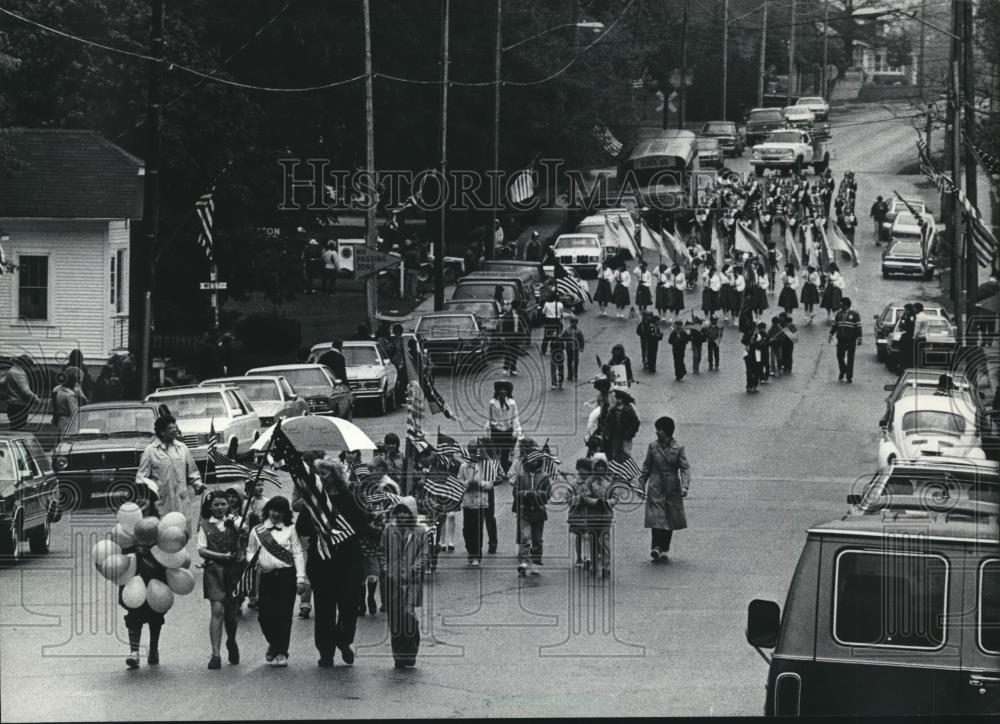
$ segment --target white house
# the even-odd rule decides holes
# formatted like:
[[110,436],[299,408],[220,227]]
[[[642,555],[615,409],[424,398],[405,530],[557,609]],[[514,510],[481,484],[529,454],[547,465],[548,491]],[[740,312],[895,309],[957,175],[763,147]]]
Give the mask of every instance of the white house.
[[70,351],[79,348],[90,366],[105,361],[112,352],[127,347],[129,336],[129,248],[131,223],[142,219],[143,162],[91,131],[52,129],[10,129],[3,132],[9,154],[0,168],[0,240],[8,263],[17,264],[17,270],[0,275],[0,356],[28,355],[50,364],[63,362]]

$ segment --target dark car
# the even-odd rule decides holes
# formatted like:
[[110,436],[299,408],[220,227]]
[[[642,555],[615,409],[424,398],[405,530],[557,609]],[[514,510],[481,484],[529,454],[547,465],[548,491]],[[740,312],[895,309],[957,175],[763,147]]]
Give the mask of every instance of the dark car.
[[781,108],[755,108],[748,113],[746,124],[746,144],[752,147],[764,141],[768,133],[773,130],[785,128],[785,119]]
[[50,526],[61,518],[58,485],[48,456],[31,433],[13,432],[0,432],[0,556],[8,563],[18,563],[22,556],[22,542],[27,539],[32,554],[43,554],[48,552],[50,541]]
[[489,332],[493,337],[499,333],[500,319],[503,311],[495,300],[477,299],[463,299],[461,300],[452,300],[445,302],[443,311],[450,312],[468,312],[477,316],[481,327]]
[[925,255],[923,246],[919,237],[901,236],[892,240],[882,255],[882,274],[885,279],[893,275],[918,275],[929,281],[933,278],[935,267],[934,261]]
[[[904,302],[889,302],[879,314],[875,315],[874,334],[878,361],[885,362],[888,358],[889,338],[895,328],[896,324],[901,318],[904,311]],[[940,305],[928,303],[924,305],[924,313],[930,316],[939,316],[950,320],[946,310]]]
[[130,490],[135,478],[142,452],[152,440],[155,420],[170,413],[166,404],[134,401],[115,401],[84,405],[74,415],[53,453],[53,465],[59,480],[61,503],[64,510],[85,507],[95,493],[105,493],[110,496]]
[[718,139],[709,137],[700,137],[696,139],[699,166],[706,168],[711,168],[722,169],[724,162],[724,152]]
[[743,156],[746,141],[734,122],[726,121],[709,121],[703,125],[700,133],[702,137],[716,138],[726,155]]
[[283,375],[292,386],[296,393],[309,403],[309,414],[330,415],[350,420],[353,415],[354,395],[346,380],[337,380],[330,369],[323,365],[309,363],[307,364],[292,364],[261,367],[251,369],[244,373],[248,376],[262,375],[266,376]]
[[456,369],[465,364],[478,364],[485,363],[486,355],[491,343],[488,333],[481,328],[475,315],[471,313],[438,312],[423,315],[418,321],[414,331],[421,341],[434,367],[450,367]]

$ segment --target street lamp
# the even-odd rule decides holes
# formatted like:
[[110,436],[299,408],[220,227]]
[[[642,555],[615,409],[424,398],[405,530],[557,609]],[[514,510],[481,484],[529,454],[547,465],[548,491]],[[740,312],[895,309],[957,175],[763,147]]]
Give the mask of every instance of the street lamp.
[[[572,27],[597,33],[603,32],[605,28],[604,24],[596,21],[583,21],[558,25],[518,41],[508,46],[503,46],[502,29],[502,0],[496,0],[496,36],[495,45],[494,116],[493,157],[493,169],[499,176],[500,116],[501,92],[502,79],[501,74],[503,52],[509,51],[540,37],[562,29]],[[497,219],[497,211],[494,205],[491,223],[487,233],[486,257],[492,260],[495,250],[495,231]],[[497,201],[503,201],[501,196]]]

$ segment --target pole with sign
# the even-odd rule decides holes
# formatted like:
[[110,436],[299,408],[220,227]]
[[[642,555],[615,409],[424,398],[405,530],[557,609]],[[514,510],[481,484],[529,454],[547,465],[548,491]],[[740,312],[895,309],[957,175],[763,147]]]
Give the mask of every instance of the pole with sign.
[[370,324],[374,322],[376,315],[375,292],[377,288],[377,273],[383,269],[399,264],[402,260],[400,256],[384,253],[373,247],[365,245],[354,246],[354,273],[356,279],[365,279],[365,286],[367,305],[367,314]]

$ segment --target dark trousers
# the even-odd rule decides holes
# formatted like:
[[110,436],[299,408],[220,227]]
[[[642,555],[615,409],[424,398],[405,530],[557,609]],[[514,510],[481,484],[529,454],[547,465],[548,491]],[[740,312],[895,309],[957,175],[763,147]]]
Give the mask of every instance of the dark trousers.
[[469,559],[482,560],[483,526],[488,512],[487,508],[463,508],[463,536]]
[[578,377],[579,361],[579,352],[575,347],[572,349],[567,349],[565,352],[566,363],[567,379],[576,381]]
[[702,356],[702,347],[699,343],[699,345],[692,345],[692,368],[695,373],[699,372],[699,367],[701,362]]
[[489,506],[485,513],[484,520],[485,520],[488,543],[489,547],[495,551],[498,544],[497,531],[497,526],[495,514],[495,488],[490,488],[488,495],[489,502]]
[[530,561],[536,564],[541,564],[543,549],[544,520],[529,520],[519,517],[519,562],[526,562]]
[[332,269],[324,268],[322,291],[325,293],[334,294],[336,289],[336,281],[338,273],[337,269]]
[[840,378],[846,377],[849,381],[853,379],[854,363],[855,352],[857,343],[854,339],[842,341],[838,339],[836,350]]
[[492,444],[500,460],[503,469],[505,473],[509,470],[511,462],[510,458],[514,444],[513,432],[491,429],[490,436]]
[[510,371],[517,371],[518,351],[517,345],[512,342],[506,342],[503,347],[503,369]]
[[24,428],[28,420],[30,405],[23,405],[15,403],[8,403],[7,408],[7,414],[9,421],[9,428],[12,430],[20,430]]
[[562,329],[562,325],[561,320],[555,319],[545,318],[544,323],[544,329],[541,350],[542,354],[545,354],[549,344],[554,337],[558,336]]
[[314,619],[314,641],[321,658],[332,658],[336,648],[351,646],[355,638],[358,610],[357,593],[364,579],[360,569],[345,571],[342,563],[338,561],[323,561],[317,553],[310,551],[307,562],[307,573],[313,593]]
[[553,347],[550,359],[550,363],[551,385],[561,385],[564,380],[564,360],[565,354],[563,350]]
[[719,367],[719,351],[720,353],[719,345],[714,341],[710,340],[707,342],[708,362],[710,370],[714,365],[715,369]]
[[397,581],[391,581],[387,590],[386,601],[390,639],[393,656],[395,661],[401,661],[412,665],[415,661],[420,643],[419,622],[409,601],[405,586]]
[[650,339],[646,341],[646,367],[651,372],[655,372],[657,360],[659,340]]
[[685,361],[685,346],[675,346],[673,349],[673,358],[675,378],[680,381],[687,373]]
[[746,371],[746,386],[747,390],[757,389],[759,383],[759,365],[754,356],[754,352],[750,351],[744,360]]
[[769,349],[765,347],[765,348],[761,350],[761,360],[758,364],[758,375],[761,380],[768,380],[770,376],[769,357]]
[[653,528],[651,531],[651,548],[658,548],[662,551],[665,552],[669,551],[673,532],[672,530],[668,530]]
[[781,346],[782,354],[782,365],[785,372],[788,373],[792,371],[793,365],[794,343],[786,342]]
[[284,568],[269,572],[261,573],[259,579],[258,602],[258,621],[263,635],[268,643],[269,653],[274,656],[283,655],[287,656],[293,617],[293,611],[297,593],[296,586],[296,577],[294,568]]

